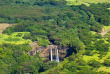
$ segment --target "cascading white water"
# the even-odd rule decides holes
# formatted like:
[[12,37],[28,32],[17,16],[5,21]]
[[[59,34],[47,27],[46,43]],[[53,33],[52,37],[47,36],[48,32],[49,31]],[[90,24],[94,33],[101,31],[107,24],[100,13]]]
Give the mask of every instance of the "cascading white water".
[[57,54],[57,46],[55,46],[55,58]]
[[51,61],[53,61],[52,52],[52,46],[50,46],[50,52],[51,56],[50,54]]
[[56,61],[59,62],[59,58],[58,49],[57,50],[56,57]]
[[[61,62],[59,60],[59,56],[57,46],[55,48],[55,54],[57,63],[58,62]],[[52,50],[52,46],[50,46],[50,57],[51,61],[53,61]]]

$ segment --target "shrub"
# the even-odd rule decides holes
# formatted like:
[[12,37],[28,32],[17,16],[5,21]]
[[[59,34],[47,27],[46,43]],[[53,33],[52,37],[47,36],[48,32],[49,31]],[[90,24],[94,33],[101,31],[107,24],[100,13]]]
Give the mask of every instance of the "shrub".
[[101,67],[100,66],[100,62],[95,60],[90,60],[88,63],[89,65],[95,68]]
[[110,67],[110,60],[106,59],[106,61],[105,59],[103,64],[108,67]]

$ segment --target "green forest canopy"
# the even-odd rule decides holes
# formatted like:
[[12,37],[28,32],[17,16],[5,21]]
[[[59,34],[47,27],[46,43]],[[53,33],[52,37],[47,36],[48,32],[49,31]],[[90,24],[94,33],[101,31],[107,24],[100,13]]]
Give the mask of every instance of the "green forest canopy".
[[[83,5],[85,4],[79,5],[66,5],[67,2],[64,0],[58,0],[60,1],[52,0],[4,0],[0,0],[0,23],[15,23],[17,24],[3,31],[3,34],[7,34],[10,35],[14,33],[15,32],[28,32],[31,34],[24,34],[22,38],[27,39],[29,39],[33,41],[38,41],[38,44],[44,47],[48,46],[50,43],[61,46],[66,46],[68,47],[70,51],[67,51],[67,56],[69,56],[65,58],[63,62],[59,63],[59,65],[57,65],[58,63],[53,61],[53,62],[42,63],[42,59],[38,56],[39,54],[38,52],[36,56],[30,56],[27,52],[31,50],[31,47],[27,44],[23,44],[15,45],[4,43],[0,45],[0,72],[3,74],[8,74],[13,73],[11,74],[24,73],[35,73],[35,74],[39,73],[44,72],[44,74],[49,73],[78,73],[105,73],[110,71],[100,71],[99,69],[103,67],[110,67],[110,57],[108,56],[110,43],[110,38],[108,37],[103,38],[100,34],[97,33],[101,32],[103,26],[109,26],[110,24],[110,10],[107,8],[110,8],[110,4],[109,3],[105,3],[91,4],[89,6]],[[96,56],[101,59],[105,56],[107,56],[106,58],[101,61],[96,60],[92,59],[87,62],[83,59],[83,55],[89,56],[93,57],[96,53],[100,56]],[[92,32],[97,32],[95,33]]]

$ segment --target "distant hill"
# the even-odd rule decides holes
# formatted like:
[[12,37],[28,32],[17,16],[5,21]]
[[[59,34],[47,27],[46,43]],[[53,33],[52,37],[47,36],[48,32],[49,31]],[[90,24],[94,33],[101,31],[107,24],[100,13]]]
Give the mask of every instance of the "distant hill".
[[[110,4],[110,0],[76,0],[79,1],[90,3],[98,3],[109,2]],[[73,0],[71,0],[71,1],[72,1]]]
[[69,6],[70,5],[78,5],[82,4],[89,5],[91,3],[106,3],[104,2],[110,3],[110,0],[65,0],[68,1]]

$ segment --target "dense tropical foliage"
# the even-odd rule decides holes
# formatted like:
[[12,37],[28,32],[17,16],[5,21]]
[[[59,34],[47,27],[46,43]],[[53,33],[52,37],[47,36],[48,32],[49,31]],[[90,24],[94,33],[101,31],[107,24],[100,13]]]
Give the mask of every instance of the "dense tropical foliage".
[[[90,6],[83,5],[66,5],[67,2],[64,0],[13,0],[0,0],[0,22],[3,23],[16,23],[18,24],[12,26],[3,31],[3,34],[10,34],[14,32],[31,32],[28,34],[26,34],[22,37],[25,39],[29,39],[33,41],[37,41],[39,45],[43,46],[44,47],[48,46],[50,43],[61,46],[66,46],[70,49],[67,52],[67,56],[64,60],[64,61],[58,64],[58,63],[53,61],[53,62],[42,63],[42,61],[38,54],[34,56],[30,56],[27,51],[31,50],[31,47],[27,44],[21,45],[1,44],[0,47],[0,72],[3,74],[8,74],[13,73],[11,74],[26,73],[35,73],[35,74],[44,72],[44,74],[52,74],[57,73],[66,74],[70,73],[83,74],[91,74],[100,73],[105,74],[105,72],[96,71],[99,67],[103,65],[109,67],[110,67],[110,58],[109,58],[105,60],[101,64],[101,62],[94,59],[87,62],[82,59],[83,55],[87,55],[89,56],[93,55],[98,52],[99,52],[100,56],[99,57],[101,58],[106,55],[109,50],[110,43],[107,41],[110,41],[110,38],[107,40],[100,35],[99,33],[101,32],[102,28],[104,25],[106,26],[110,25],[110,10],[107,8],[110,8],[110,3],[106,3],[90,4]],[[96,52],[91,52],[95,50]]]

